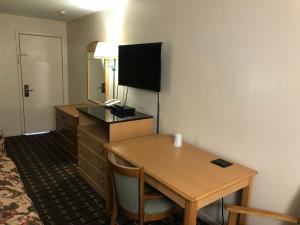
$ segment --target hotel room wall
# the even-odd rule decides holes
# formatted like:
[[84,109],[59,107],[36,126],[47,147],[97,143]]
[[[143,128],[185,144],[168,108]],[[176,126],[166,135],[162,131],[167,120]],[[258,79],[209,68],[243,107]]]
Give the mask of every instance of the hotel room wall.
[[30,32],[36,34],[55,35],[63,37],[64,71],[64,101],[68,103],[67,60],[66,27],[66,23],[64,22],[19,16],[3,14],[0,14],[0,48],[1,52],[0,59],[0,127],[2,127],[6,136],[21,135],[21,105],[20,92],[18,84],[18,81],[20,74],[18,70],[17,57],[16,32]]
[[[283,0],[249,0],[207,1],[192,0],[188,1],[170,0],[151,1],[145,0],[131,0],[125,12],[123,32],[120,38],[120,43],[128,43],[160,41],[164,42],[163,77],[161,97],[161,132],[171,134],[182,132],[185,141],[213,152],[226,159],[236,161],[259,171],[254,183],[252,206],[300,215],[300,194],[299,190],[300,178],[297,172],[300,168],[299,159],[300,137],[300,106],[299,102],[300,90],[300,26],[300,2],[293,0],[288,2]],[[83,43],[86,35],[94,37],[89,41],[99,39],[108,40],[113,35],[104,27],[113,16],[113,11],[100,12],[68,24],[68,32],[75,35],[69,35],[69,44],[76,43],[79,47],[72,45],[69,51],[69,68],[83,68],[82,51],[88,42]],[[156,99],[153,93],[132,89],[129,93],[128,104],[138,109],[156,115]],[[69,75],[75,80],[70,81],[70,100],[74,102],[84,100],[84,75],[79,73],[75,72]],[[204,214],[219,221],[219,203],[201,210]],[[251,224],[275,224],[275,222],[257,218],[251,218]],[[91,28],[86,34],[84,26]],[[226,202],[234,200],[230,197]]]
[[105,40],[106,36],[103,27],[103,23],[102,14],[96,13],[84,17],[67,23],[68,43],[68,67],[70,76],[69,79],[69,99],[70,103],[81,103],[87,101],[87,67],[86,48],[88,44],[94,41],[101,41]]
[[[165,55],[169,54],[170,27],[168,21],[170,17],[169,6],[169,1],[163,1],[155,0],[150,3],[146,1],[142,1],[132,0],[127,7],[115,10],[109,10],[102,12],[92,14],[76,20],[72,21],[67,24],[68,36],[68,52],[69,72],[70,76],[69,83],[69,94],[71,103],[83,102],[87,100],[87,86],[85,54],[85,49],[88,43],[96,40],[101,41],[115,41],[122,44],[131,43],[154,42],[162,41],[166,43],[164,51]],[[136,89],[130,88],[128,96],[128,100],[132,106],[138,110],[146,112],[156,116],[157,97],[155,93]],[[119,98],[125,99],[125,88],[119,85]],[[170,57],[162,57],[165,65]],[[145,99],[146,104],[140,104],[139,99]],[[162,68],[166,69],[167,65]]]

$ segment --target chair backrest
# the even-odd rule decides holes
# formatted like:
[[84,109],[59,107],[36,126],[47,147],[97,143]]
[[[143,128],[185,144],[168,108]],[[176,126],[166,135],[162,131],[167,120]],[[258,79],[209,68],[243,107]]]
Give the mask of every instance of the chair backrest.
[[4,141],[4,137],[2,129],[0,127],[0,156],[4,156],[3,155],[5,156]]
[[137,219],[142,215],[140,215],[143,211],[144,182],[144,177],[143,168],[140,168],[125,166],[118,163],[113,153],[109,153],[108,156],[111,172],[115,195],[116,195],[118,205],[127,216],[133,219]]

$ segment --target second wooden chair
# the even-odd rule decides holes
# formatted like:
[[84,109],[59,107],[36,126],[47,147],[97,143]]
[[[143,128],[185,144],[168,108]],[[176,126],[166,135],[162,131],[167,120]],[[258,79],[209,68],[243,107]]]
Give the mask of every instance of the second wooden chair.
[[228,225],[236,225],[237,223],[238,215],[242,216],[249,215],[264,217],[276,220],[287,222],[295,224],[299,224],[300,220],[298,218],[288,215],[270,211],[253,208],[239,206],[231,205],[227,205],[226,208],[229,212]]

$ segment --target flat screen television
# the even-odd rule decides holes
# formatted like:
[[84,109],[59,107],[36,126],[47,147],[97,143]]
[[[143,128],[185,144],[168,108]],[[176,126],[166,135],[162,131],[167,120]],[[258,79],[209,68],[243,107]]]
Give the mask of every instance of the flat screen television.
[[161,51],[162,43],[147,43],[143,44],[123,45],[119,45],[118,66],[118,84],[120,85],[142,89],[158,92],[160,92],[161,84]]

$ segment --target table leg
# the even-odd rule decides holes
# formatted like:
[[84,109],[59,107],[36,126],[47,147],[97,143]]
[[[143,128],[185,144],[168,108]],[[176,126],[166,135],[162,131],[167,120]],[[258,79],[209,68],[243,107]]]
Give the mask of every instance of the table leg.
[[184,225],[196,225],[197,217],[197,202],[193,202],[189,201],[186,200],[185,206],[184,217]]
[[[253,178],[250,178],[249,181],[249,186],[248,186],[244,188],[243,187],[242,193],[241,206],[249,207],[250,205],[252,191],[253,183]],[[246,225],[248,224],[248,220],[247,215],[240,215],[240,225]]]

